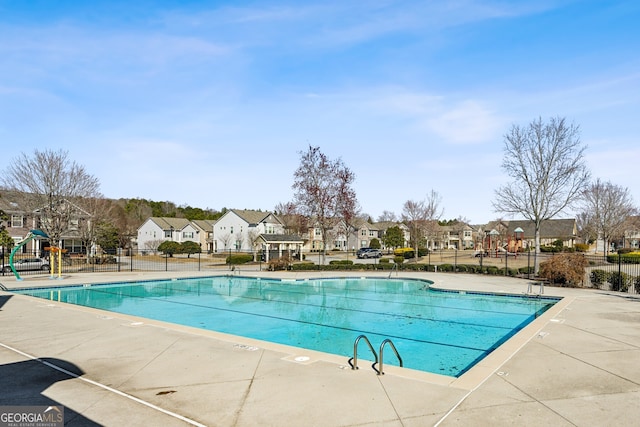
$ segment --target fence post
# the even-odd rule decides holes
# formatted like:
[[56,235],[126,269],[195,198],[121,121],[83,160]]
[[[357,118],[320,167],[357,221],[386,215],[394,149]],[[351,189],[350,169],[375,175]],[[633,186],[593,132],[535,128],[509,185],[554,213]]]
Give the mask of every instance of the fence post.
[[621,262],[622,257],[620,253],[618,253],[618,289],[620,292],[623,288],[623,280],[621,266],[622,263]]

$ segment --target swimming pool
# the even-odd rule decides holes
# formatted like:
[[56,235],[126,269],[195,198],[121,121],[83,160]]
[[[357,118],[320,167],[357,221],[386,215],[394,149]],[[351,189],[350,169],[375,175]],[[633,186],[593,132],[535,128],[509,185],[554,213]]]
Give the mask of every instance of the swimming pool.
[[[40,289],[25,289],[14,292],[53,300],[96,308],[319,351],[351,358],[355,339],[364,333],[376,349],[386,339],[391,339],[402,358],[405,367],[455,377],[459,376],[557,302],[557,298],[499,295],[482,293],[435,290],[429,287],[430,281],[407,279],[350,278],[288,280],[223,276],[212,277],[98,284]],[[359,353],[359,359],[372,360],[371,354],[363,348]],[[396,357],[386,356],[384,365],[398,365]]]

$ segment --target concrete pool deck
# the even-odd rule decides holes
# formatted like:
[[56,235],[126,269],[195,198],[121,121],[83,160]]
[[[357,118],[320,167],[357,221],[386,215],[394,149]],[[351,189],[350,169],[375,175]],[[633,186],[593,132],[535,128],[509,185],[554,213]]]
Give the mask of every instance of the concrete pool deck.
[[[545,296],[562,296],[562,301],[458,379],[419,372],[385,365],[385,375],[377,375],[363,359],[358,370],[350,370],[346,358],[50,301],[0,291],[0,405],[64,405],[67,426],[147,426],[152,425],[175,426],[452,426],[483,425],[553,426],[633,425],[640,417],[640,298],[602,291],[545,287]],[[399,277],[429,279],[441,288],[524,294],[530,282],[502,277],[438,273],[401,273]],[[0,279],[5,288],[65,286],[77,284],[212,275],[208,273],[151,273],[78,273],[60,280],[50,280],[48,276],[26,277],[22,282],[6,276]],[[242,271],[242,275],[289,278],[354,276],[387,277],[388,273],[278,273]]]

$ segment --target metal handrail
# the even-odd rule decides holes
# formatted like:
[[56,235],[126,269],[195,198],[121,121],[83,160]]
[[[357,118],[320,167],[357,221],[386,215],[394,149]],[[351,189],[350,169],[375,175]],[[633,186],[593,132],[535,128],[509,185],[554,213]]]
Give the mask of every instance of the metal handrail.
[[378,373],[378,375],[384,375],[383,368],[383,355],[384,345],[389,344],[394,352],[399,362],[399,366],[403,368],[403,361],[396,348],[392,341],[390,339],[386,339],[381,343],[379,353],[380,354],[379,369],[375,369]]
[[378,363],[378,356],[368,338],[364,335],[360,335],[355,339],[354,344],[354,357],[350,358],[348,362],[352,369],[355,370],[359,369],[357,365],[357,350],[358,344],[361,339],[364,339],[368,346],[374,356],[375,360],[371,367],[380,375],[380,371],[374,366]]
[[394,264],[391,269],[388,277],[390,279],[394,269],[396,270],[396,277],[398,274],[398,264],[394,263]]

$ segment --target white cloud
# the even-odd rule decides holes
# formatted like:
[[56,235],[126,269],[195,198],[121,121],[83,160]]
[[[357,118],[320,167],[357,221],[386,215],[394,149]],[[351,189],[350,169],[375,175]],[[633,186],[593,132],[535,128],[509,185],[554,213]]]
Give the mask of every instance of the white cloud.
[[426,124],[429,128],[449,142],[456,144],[465,144],[486,142],[496,138],[504,128],[505,123],[504,119],[497,117],[495,112],[483,106],[479,101],[471,100],[465,100],[427,119]]

